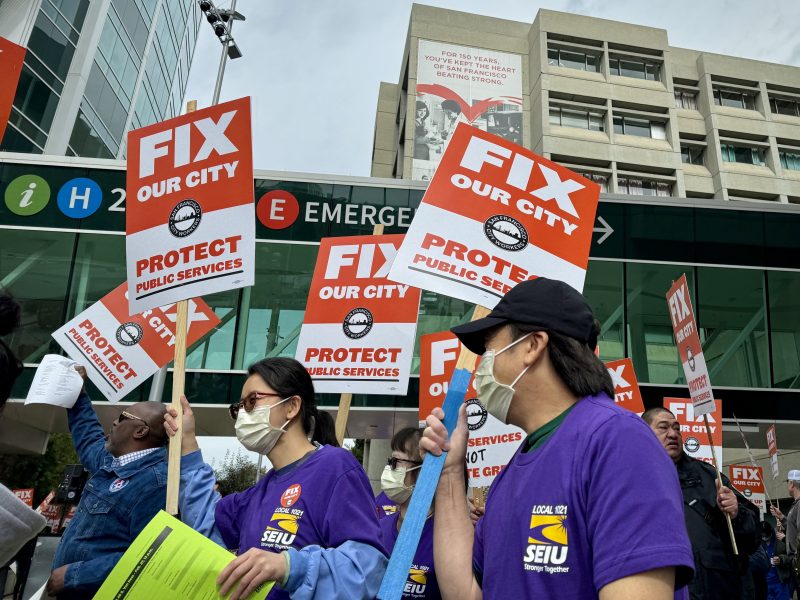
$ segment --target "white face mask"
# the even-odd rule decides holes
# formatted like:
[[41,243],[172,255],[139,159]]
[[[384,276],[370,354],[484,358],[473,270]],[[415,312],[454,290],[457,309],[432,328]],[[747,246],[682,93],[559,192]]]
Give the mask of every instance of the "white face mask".
[[532,334],[528,333],[498,351],[488,350],[482,355],[480,364],[475,374],[475,382],[479,400],[490,414],[505,424],[509,407],[515,393],[514,386],[527,371],[530,367],[526,366],[510,385],[500,383],[495,378],[493,372],[494,358],[525,339]]
[[386,465],[381,477],[381,487],[386,496],[394,502],[398,504],[403,504],[412,494],[414,486],[405,486],[405,477],[408,472],[421,468],[421,466],[417,466],[407,469],[408,468],[399,467],[393,470],[389,465]]
[[295,396],[290,396],[271,406],[256,407],[249,414],[243,408],[239,411],[235,425],[236,435],[241,444],[248,450],[267,455],[275,446],[290,420],[286,421],[280,428],[276,428],[270,424],[270,409],[289,400]]

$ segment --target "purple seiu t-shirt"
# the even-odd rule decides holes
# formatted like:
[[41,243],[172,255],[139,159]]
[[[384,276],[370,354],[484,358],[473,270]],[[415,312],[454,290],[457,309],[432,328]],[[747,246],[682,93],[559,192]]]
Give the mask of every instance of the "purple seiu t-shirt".
[[[441,595],[434,570],[433,525],[433,515],[426,519],[419,542],[405,586],[401,597],[405,600],[441,600]],[[399,513],[395,513],[380,520],[381,538],[384,546],[391,554],[399,533],[397,527]]]
[[692,575],[693,555],[684,522],[682,496],[676,468],[648,426],[635,414],[616,406],[605,394],[580,400],[548,440],[540,447],[523,454],[524,444],[493,483],[487,499],[486,512],[477,524],[473,556],[475,571],[482,580],[483,598],[583,600],[598,598],[600,589],[611,582],[642,572],[665,567],[676,567],[677,599],[686,597],[684,587]]
[[398,509],[397,504],[388,497],[382,490],[375,498],[375,504],[378,517],[381,520],[396,513]]
[[[318,545],[324,548],[334,548],[349,540],[367,544],[385,552],[380,540],[380,531],[374,507],[372,491],[367,476],[360,464],[348,451],[330,446],[321,446],[297,466],[278,472],[271,470],[253,487],[241,493],[232,494],[221,499],[216,507],[215,522],[226,546],[241,554],[252,547],[278,553],[292,547],[298,550],[310,545]],[[290,597],[287,593],[275,586],[266,598],[272,600]]]

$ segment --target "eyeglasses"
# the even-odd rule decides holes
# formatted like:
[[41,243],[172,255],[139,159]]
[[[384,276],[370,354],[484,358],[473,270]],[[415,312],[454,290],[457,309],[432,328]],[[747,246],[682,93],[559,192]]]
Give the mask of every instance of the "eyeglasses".
[[118,417],[118,423],[122,423],[124,420],[129,419],[141,421],[146,427],[150,427],[146,420],[143,419],[124,410]]
[[421,465],[422,463],[421,461],[417,461],[406,459],[399,458],[392,456],[390,456],[387,461],[388,467],[389,465],[392,470],[396,470],[399,462],[403,462],[408,463],[414,465]]
[[229,406],[229,413],[233,421],[237,419],[240,409],[244,408],[245,412],[251,412],[255,407],[256,401],[264,397],[281,397],[281,394],[275,393],[252,392],[252,393]]

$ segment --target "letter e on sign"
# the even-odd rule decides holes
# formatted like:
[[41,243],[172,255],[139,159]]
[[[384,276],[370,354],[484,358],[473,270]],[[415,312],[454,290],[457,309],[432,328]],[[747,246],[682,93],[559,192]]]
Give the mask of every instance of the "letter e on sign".
[[286,229],[295,223],[299,215],[300,209],[299,203],[296,197],[291,193],[281,190],[272,190],[261,197],[257,203],[256,212],[257,217],[260,223],[269,229],[276,230]]

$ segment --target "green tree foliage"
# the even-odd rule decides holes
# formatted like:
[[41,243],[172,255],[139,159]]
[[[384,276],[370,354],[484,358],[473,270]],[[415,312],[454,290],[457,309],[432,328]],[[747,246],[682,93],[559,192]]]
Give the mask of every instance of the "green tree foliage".
[[[217,480],[218,490],[223,497],[231,493],[244,491],[255,484],[257,467],[245,454],[238,450],[235,453],[227,452],[220,468],[214,471]],[[262,476],[267,470],[262,467]]]
[[350,451],[358,461],[359,463],[363,465],[363,461],[365,445],[365,439],[355,439],[353,445],[350,449]]
[[42,456],[38,455],[8,454],[0,456],[0,483],[11,489],[20,488],[35,488],[34,499],[34,508],[43,500],[50,491],[55,489],[62,478],[64,467],[70,464],[79,464],[80,462],[74,449],[70,434],[51,434],[46,453]]

